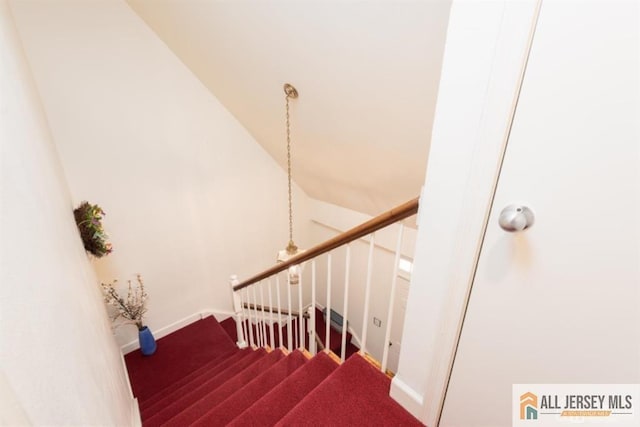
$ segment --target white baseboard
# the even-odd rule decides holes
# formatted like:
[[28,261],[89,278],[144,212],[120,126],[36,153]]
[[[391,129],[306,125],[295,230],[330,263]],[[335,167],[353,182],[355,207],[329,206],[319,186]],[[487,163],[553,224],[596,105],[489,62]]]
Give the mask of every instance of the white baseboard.
[[142,427],[141,415],[138,401],[136,397],[134,396],[126,364],[122,347],[120,349],[120,353],[123,372],[126,379],[127,385],[128,390],[131,401],[131,421],[130,425],[134,427]]
[[225,320],[230,317],[234,316],[234,313],[232,311],[224,310],[207,310],[199,313],[201,317],[199,318],[201,319],[213,315],[218,322],[221,322]]
[[128,374],[128,372],[124,356],[124,352],[122,348],[120,350],[122,368],[125,375],[127,381],[127,385],[129,393],[129,395],[131,399],[135,399],[134,395],[133,394],[132,388]]
[[352,336],[351,341],[351,343],[360,349],[362,349],[361,340],[360,338],[351,327],[347,327],[348,331],[351,335]]
[[[211,310],[207,309],[186,317],[166,326],[152,331],[155,338],[159,339],[188,325],[202,319],[212,315],[220,322],[233,315],[233,312],[224,310]],[[139,348],[139,343],[137,339],[121,346],[121,350],[124,355]]]
[[133,398],[135,399],[132,399],[132,420],[131,425],[134,427],[142,427],[141,415],[137,398]]
[[422,415],[423,405],[423,397],[404,382],[399,376],[395,376],[392,380],[390,390],[390,396],[415,417],[420,420]]

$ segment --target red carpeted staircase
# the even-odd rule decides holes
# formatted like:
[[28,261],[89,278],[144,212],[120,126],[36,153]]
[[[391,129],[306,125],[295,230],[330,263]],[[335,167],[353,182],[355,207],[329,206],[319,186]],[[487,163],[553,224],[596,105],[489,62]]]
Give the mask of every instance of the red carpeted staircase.
[[313,357],[298,350],[289,353],[281,349],[238,349],[234,342],[236,329],[222,326],[212,317],[208,317],[158,340],[158,349],[154,355],[145,358],[138,350],[128,354],[125,358],[134,394],[138,399],[144,426],[198,426],[333,425],[422,425],[388,396],[390,380],[358,354],[349,358],[341,366],[327,353],[321,352]]

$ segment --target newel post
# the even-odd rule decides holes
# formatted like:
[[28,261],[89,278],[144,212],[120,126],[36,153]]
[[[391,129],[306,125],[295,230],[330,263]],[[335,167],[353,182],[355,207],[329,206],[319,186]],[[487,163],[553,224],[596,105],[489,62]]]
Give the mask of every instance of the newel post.
[[239,283],[237,275],[231,275],[229,281],[232,298],[233,310],[233,314],[236,325],[236,330],[238,339],[236,344],[240,349],[247,347],[242,324],[243,322],[243,314],[241,297],[239,293],[234,291],[234,286]]

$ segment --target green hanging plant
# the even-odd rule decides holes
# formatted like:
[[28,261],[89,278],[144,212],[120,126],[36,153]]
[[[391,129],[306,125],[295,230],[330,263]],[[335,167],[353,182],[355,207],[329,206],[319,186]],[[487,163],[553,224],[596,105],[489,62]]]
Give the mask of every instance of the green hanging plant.
[[79,230],[84,247],[86,251],[98,258],[107,255],[112,252],[112,244],[107,241],[108,237],[104,230],[101,222],[105,212],[97,205],[93,205],[84,200],[74,211],[74,217]]

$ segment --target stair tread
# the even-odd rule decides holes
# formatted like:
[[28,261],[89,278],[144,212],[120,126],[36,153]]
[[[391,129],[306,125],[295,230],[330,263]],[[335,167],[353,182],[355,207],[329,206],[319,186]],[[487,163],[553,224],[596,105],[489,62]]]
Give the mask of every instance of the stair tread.
[[228,425],[237,427],[244,426],[264,426],[273,425],[283,417],[327,377],[339,367],[326,353],[318,353],[302,367],[294,372],[249,407],[243,412],[237,415]]
[[254,351],[252,349],[247,357],[243,357],[227,368],[197,387],[192,389],[176,399],[171,396],[161,402],[160,410],[151,414],[147,419],[143,418],[145,427],[159,425],[188,408],[204,396],[218,388],[227,381],[267,356],[267,352],[263,349],[259,349]]
[[[338,423],[342,425],[411,425],[422,426],[420,422],[403,409],[399,404],[389,397],[390,379],[372,366],[359,355],[355,355],[346,361],[317,387],[308,394],[276,424],[280,426],[298,424],[303,420],[313,420],[313,425],[325,425]],[[336,419],[338,413],[340,418]]]
[[276,363],[214,407],[192,424],[194,426],[206,427],[214,424],[219,425],[226,424],[249,407],[290,375],[301,367],[308,363],[308,359],[299,351],[294,351],[287,356]]
[[170,403],[175,401],[212,379],[246,357],[248,357],[255,351],[247,348],[242,350],[238,350],[215,360],[190,374],[154,396],[143,403],[140,407],[143,420],[148,418],[165,407]]
[[134,395],[142,402],[168,386],[214,359],[237,348],[226,333],[213,316],[209,316],[157,340],[157,350],[151,357],[143,356],[140,351],[133,351],[124,356]]
[[233,377],[226,381],[214,390],[203,396],[196,402],[194,402],[186,409],[175,415],[162,425],[179,427],[191,424],[207,413],[207,412],[261,373],[285,357],[281,350],[275,350],[247,367]]
[[[158,350],[153,357],[144,358],[137,352],[125,358],[135,393],[139,400],[144,427],[197,425],[201,427],[212,425],[250,426],[303,424],[324,425],[423,425],[389,397],[390,379],[357,354],[340,365],[323,351],[309,360],[300,349],[289,353],[279,349],[272,351],[263,348],[238,350],[229,335],[235,330],[229,322],[223,327],[212,317],[194,323],[158,341]],[[332,329],[332,349],[339,352],[341,334]],[[320,311],[316,310],[317,330],[324,336],[324,320]],[[285,324],[283,334],[286,341],[287,329]]]
[[183,385],[207,370],[212,367],[227,360],[227,359],[235,354],[240,350],[234,349],[227,353],[219,356],[210,362],[189,373],[173,382],[162,389],[156,391],[143,400],[139,399],[138,400],[141,411],[152,405],[157,401],[162,399],[166,394],[171,393],[174,389]]

